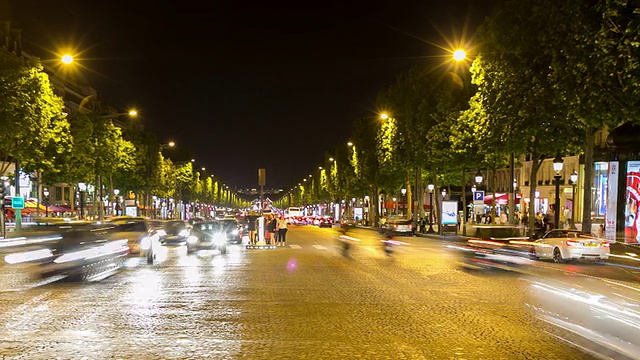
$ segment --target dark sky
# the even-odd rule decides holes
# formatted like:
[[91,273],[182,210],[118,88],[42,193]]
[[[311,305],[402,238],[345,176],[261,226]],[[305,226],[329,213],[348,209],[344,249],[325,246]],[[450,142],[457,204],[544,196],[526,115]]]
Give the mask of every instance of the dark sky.
[[257,187],[257,168],[267,168],[267,187],[287,187],[297,182],[322,161],[324,152],[347,142],[355,118],[374,115],[375,94],[392,83],[396,75],[409,67],[434,61],[442,62],[447,42],[470,41],[481,21],[499,0],[372,1],[360,2],[195,1],[47,0],[9,0],[14,26],[23,28],[23,47],[43,59],[55,58],[52,53],[65,46],[77,49],[85,81],[96,89],[102,102],[124,111],[133,105],[141,112],[146,129],[153,131],[161,142],[172,140],[191,151],[198,164],[235,187]]

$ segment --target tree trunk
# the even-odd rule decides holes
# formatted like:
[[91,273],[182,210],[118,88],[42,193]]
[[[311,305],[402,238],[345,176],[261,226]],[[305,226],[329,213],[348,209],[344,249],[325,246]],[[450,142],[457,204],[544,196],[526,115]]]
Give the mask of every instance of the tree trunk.
[[533,235],[535,231],[535,221],[536,217],[535,206],[535,196],[537,185],[537,173],[541,165],[540,155],[535,152],[532,155],[532,163],[531,172],[529,178],[530,184],[531,184],[529,197],[530,199],[528,213],[529,224],[528,226],[529,236]]
[[372,226],[377,228],[379,223],[379,215],[378,207],[380,202],[379,201],[378,187],[375,184],[370,187],[371,190],[369,206],[370,208],[369,220]]
[[413,194],[411,185],[410,176],[410,171],[406,171],[406,180],[405,178],[406,186],[406,195],[404,201],[404,206],[406,210],[406,219],[411,219],[413,218],[412,213],[413,215],[413,198],[412,194]]
[[508,207],[509,211],[508,218],[508,223],[515,226],[515,203],[516,197],[514,184],[515,176],[515,157],[513,151],[510,155],[510,172],[509,187],[510,191],[509,192]]
[[462,231],[462,235],[465,236],[467,235],[466,224],[467,211],[466,198],[466,171],[464,168],[462,171],[462,198],[461,196],[462,204],[462,209],[463,215],[461,219],[460,220],[460,224]]
[[497,223],[496,214],[496,193],[494,189],[495,187],[495,173],[496,171],[494,167],[491,172],[492,176],[488,179],[488,183],[487,181],[489,187],[488,191],[493,191],[492,193],[491,206],[490,212],[491,220],[491,224],[495,224]]
[[585,135],[585,163],[583,181],[583,202],[582,225],[582,231],[591,232],[591,217],[592,195],[593,166],[593,158],[595,138],[595,132],[593,128],[587,127]]
[[424,218],[424,192],[421,179],[422,175],[421,168],[418,167],[415,169],[416,173],[416,186],[415,191],[417,196],[417,200],[416,219],[417,220]]

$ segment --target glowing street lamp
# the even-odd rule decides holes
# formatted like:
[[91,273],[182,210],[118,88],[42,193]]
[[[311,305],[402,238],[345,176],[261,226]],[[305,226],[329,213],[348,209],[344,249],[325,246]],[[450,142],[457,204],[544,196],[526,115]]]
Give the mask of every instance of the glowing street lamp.
[[382,113],[381,115],[380,113],[380,118],[383,120],[387,120],[389,118],[388,114],[384,113]]
[[560,202],[560,186],[561,172],[563,168],[563,160],[559,153],[553,161],[553,168],[555,172],[554,178],[555,180],[555,196],[554,213],[555,227],[559,229]]
[[576,186],[578,179],[578,175],[577,171],[574,170],[572,174],[570,175],[570,179],[572,186],[572,196],[573,200],[572,205],[572,214],[570,226],[570,229],[574,230],[577,229],[575,225],[575,219],[576,197]]
[[137,110],[133,109],[131,110],[127,113],[131,116],[135,116],[134,117],[138,115],[138,114]]
[[455,61],[462,61],[466,59],[467,57],[466,51],[465,51],[461,49],[458,49],[453,52],[453,57]]
[[65,64],[71,64],[73,61],[73,56],[69,54],[66,54],[61,57],[61,61]]

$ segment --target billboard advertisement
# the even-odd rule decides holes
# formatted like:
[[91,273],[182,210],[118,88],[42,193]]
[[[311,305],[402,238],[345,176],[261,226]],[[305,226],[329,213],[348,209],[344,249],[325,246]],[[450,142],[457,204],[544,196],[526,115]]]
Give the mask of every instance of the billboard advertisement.
[[[608,241],[612,242],[616,242],[616,230],[617,208],[618,189],[619,167],[619,162],[615,161],[611,161],[609,165],[608,181],[608,186],[606,186],[602,193],[607,194],[606,198],[605,225],[605,234],[603,234]],[[605,186],[607,183],[605,180]]]
[[640,218],[640,211],[639,207],[640,197],[640,161],[629,161],[627,164],[625,197],[626,201],[625,212],[625,243],[640,243]]
[[442,210],[441,219],[442,225],[457,225],[458,221],[457,215],[458,211],[458,201],[442,201]]

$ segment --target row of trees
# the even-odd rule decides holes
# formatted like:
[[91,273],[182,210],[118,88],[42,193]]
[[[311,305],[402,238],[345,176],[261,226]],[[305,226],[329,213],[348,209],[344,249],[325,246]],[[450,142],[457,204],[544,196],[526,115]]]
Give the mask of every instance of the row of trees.
[[[595,133],[600,129],[611,128],[628,121],[639,123],[640,82],[640,6],[637,2],[622,0],[507,0],[478,29],[471,61],[414,67],[399,76],[394,84],[380,92],[376,100],[376,107],[389,115],[386,119],[366,117],[357,120],[351,146],[341,146],[327,153],[327,158],[313,176],[291,190],[292,201],[297,204],[314,203],[367,195],[375,200],[380,192],[395,193],[402,187],[408,189],[407,198],[411,200],[411,184],[431,183],[463,186],[470,183],[476,170],[507,167],[510,156],[531,155],[534,160],[529,181],[531,187],[529,197],[534,198],[539,168],[545,158],[579,152],[585,154],[585,175],[582,179],[584,188],[591,189]],[[591,191],[584,191],[583,228],[591,228]],[[530,202],[528,213],[534,213],[534,203]],[[376,206],[372,206],[373,218],[377,220]]]
[[154,195],[161,198],[173,198],[187,202],[196,202],[226,206],[234,206],[241,200],[216,178],[206,177],[194,169],[189,157],[182,161],[175,161],[162,155],[162,147],[153,133],[143,131],[134,126],[117,127],[114,123],[120,114],[109,114],[93,96],[85,99],[78,110],[68,115],[64,113],[64,101],[54,93],[48,76],[37,59],[26,59],[0,49],[0,165],[0,174],[6,175],[10,165],[18,161],[23,172],[41,174],[41,182],[47,184],[64,183],[74,185],[81,182],[97,184],[104,183],[102,196],[113,195],[113,189],[140,194],[147,201]]

